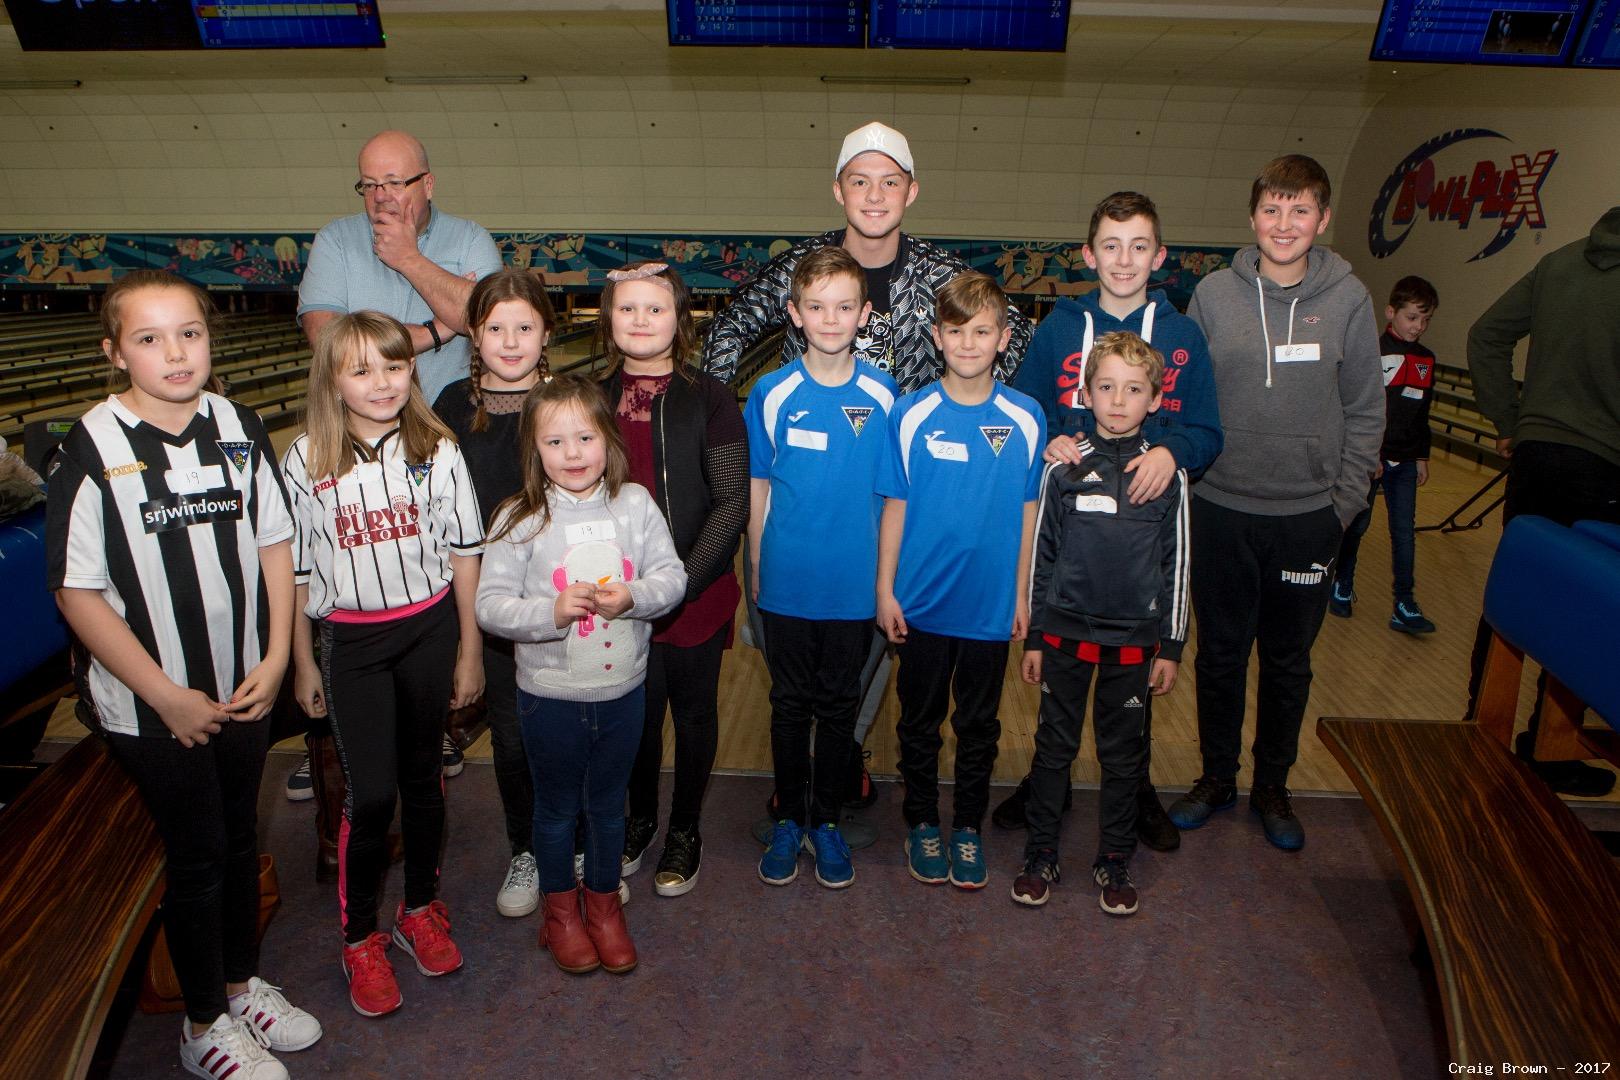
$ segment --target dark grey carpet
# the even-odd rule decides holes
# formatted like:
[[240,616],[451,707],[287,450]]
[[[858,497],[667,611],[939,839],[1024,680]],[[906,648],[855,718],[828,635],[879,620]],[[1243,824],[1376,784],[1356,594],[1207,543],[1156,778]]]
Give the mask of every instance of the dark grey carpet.
[[[703,869],[697,890],[678,900],[654,896],[649,869],[630,880],[635,894],[627,913],[642,965],[628,977],[563,975],[536,945],[539,916],[505,920],[493,908],[506,860],[492,771],[474,763],[449,784],[451,819],[442,888],[467,965],[451,976],[429,981],[394,950],[405,1006],[387,1019],[362,1019],[346,1003],[334,892],[312,881],[312,807],[283,800],[280,784],[296,760],[273,754],[263,796],[265,847],[278,857],[284,905],[264,940],[263,974],[323,1021],[327,1034],[315,1047],[283,1058],[294,1076],[969,1076],[1246,1077],[1261,1073],[1295,1076],[1432,1077],[1445,1071],[1444,1043],[1428,975],[1408,958],[1414,941],[1407,891],[1381,836],[1357,799],[1299,799],[1308,847],[1293,856],[1270,848],[1242,801],[1166,856],[1144,851],[1132,863],[1143,897],[1139,915],[1117,920],[1100,912],[1088,871],[1096,835],[1095,792],[1079,791],[1064,836],[1065,879],[1044,909],[1017,907],[1007,894],[1021,854],[1022,834],[989,834],[990,886],[976,894],[915,883],[903,868],[897,787],[885,782],[870,818],[881,829],[877,846],[856,855],[857,882],[839,893],[815,885],[806,857],[799,880],[784,889],[763,885],[754,873],[759,851],[746,829],[770,788],[765,778],[717,777],[708,796]],[[127,1013],[113,1017],[100,1056],[113,1077],[178,1076],[176,1016]],[[397,901],[400,873],[390,871],[385,911]]]

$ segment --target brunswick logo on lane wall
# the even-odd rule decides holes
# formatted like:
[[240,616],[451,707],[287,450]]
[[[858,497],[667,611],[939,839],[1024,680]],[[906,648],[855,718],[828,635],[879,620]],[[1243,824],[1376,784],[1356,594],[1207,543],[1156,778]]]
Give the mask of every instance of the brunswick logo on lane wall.
[[[1433,158],[1443,150],[1468,140],[1508,138],[1498,132],[1481,128],[1462,128],[1424,142],[1401,161],[1383,184],[1371,210],[1368,238],[1369,249],[1376,259],[1393,254],[1405,240],[1421,215],[1432,221],[1454,223],[1459,230],[1467,230],[1476,218],[1497,223],[1497,231],[1470,262],[1494,255],[1512,242],[1522,225],[1536,230],[1546,227],[1539,192],[1559,153],[1553,148],[1533,153],[1510,153],[1505,162],[1482,157],[1467,172],[1442,178]],[[1386,225],[1401,230],[1394,236],[1385,235]]]

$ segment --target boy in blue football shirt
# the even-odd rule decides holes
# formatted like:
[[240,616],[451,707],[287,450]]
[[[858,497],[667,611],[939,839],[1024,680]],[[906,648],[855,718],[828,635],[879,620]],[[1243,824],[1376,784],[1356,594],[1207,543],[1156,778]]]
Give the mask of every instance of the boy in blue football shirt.
[[[873,489],[884,448],[886,421],[897,392],[893,379],[874,366],[853,360],[851,345],[870,312],[864,270],[845,249],[828,245],[805,256],[793,271],[788,312],[806,342],[802,357],[758,380],[745,408],[750,450],[751,504],[749,527],[753,596],[763,624],[765,659],[772,678],[772,753],[780,810],[758,872],[767,884],[785,885],[796,878],[799,849],[808,845],[815,858],[817,882],[832,889],[850,885],[854,876],[848,847],[838,828],[861,694],[861,673],[872,643],[880,502]],[[810,757],[811,726],[815,726],[815,757]]]
[[[876,491],[884,497],[877,571],[877,616],[880,629],[899,647],[899,768],[905,787],[908,869],[918,881],[978,890],[987,883],[981,832],[1001,727],[997,714],[1011,641],[1024,639],[1028,621],[1026,586],[1046,424],[1036,401],[995,381],[991,365],[1009,341],[1007,298],[992,278],[968,271],[952,279],[936,296],[935,340],[947,368],[939,382],[900,399],[890,414],[888,448]],[[957,738],[953,821],[948,857],[944,849],[938,806],[938,756],[943,744],[940,730],[953,695],[957,706],[951,722]]]

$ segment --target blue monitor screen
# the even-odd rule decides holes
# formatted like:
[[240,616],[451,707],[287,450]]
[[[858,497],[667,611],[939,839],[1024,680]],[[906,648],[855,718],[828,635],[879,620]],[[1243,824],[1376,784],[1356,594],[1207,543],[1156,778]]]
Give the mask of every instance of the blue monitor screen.
[[53,51],[108,50],[139,51],[214,48],[324,48],[381,47],[385,43],[375,0],[315,3],[281,2],[250,2],[246,0],[147,0],[109,4],[78,0],[4,0],[23,50]]
[[1594,0],[1592,10],[1575,50],[1571,64],[1578,67],[1597,67],[1620,68],[1620,0]]
[[1370,58],[1377,61],[1416,61],[1525,66],[1559,66],[1569,62],[1586,0],[1385,0]]
[[240,0],[193,0],[194,13],[204,48],[338,48],[383,47],[384,38],[375,0],[316,3],[269,3]]
[[866,0],[817,0],[795,3],[772,3],[743,0],[666,0],[670,45],[731,45],[863,48]]
[[1066,47],[1070,8],[1069,0],[872,0],[869,42],[872,47],[1062,52]]

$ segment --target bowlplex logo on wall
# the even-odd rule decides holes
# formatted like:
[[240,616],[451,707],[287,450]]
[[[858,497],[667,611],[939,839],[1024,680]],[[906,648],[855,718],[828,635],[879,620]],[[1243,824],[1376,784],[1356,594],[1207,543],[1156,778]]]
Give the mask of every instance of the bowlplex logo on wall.
[[[1544,149],[1531,153],[1511,150],[1505,153],[1484,140],[1507,140],[1507,136],[1485,128],[1461,128],[1429,139],[1405,157],[1384,182],[1371,209],[1368,242],[1372,256],[1383,259],[1395,253],[1420,222],[1483,235],[1484,244],[1468,261],[1476,261],[1498,253],[1512,243],[1521,227],[1541,230],[1546,225],[1541,202],[1541,188],[1558,157],[1557,149]],[[1486,150],[1498,151],[1486,157]]]

